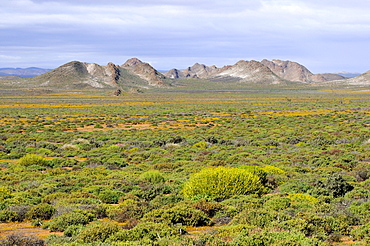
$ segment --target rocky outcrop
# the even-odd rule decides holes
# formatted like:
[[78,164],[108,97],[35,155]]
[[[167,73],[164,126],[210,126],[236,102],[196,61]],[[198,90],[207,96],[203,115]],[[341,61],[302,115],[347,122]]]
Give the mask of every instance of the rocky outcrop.
[[145,63],[136,58],[132,58],[128,60],[122,65],[121,64],[121,68],[129,70],[132,73],[147,81],[148,81],[149,85],[154,86],[164,86],[164,82],[163,81],[166,77],[160,73],[155,69],[148,63]]
[[176,79],[185,78],[184,74],[179,70],[177,69],[172,69],[168,71],[169,72],[164,73],[165,77],[172,79]]
[[113,86],[117,86],[120,78],[120,71],[119,66],[116,65],[110,62],[110,63],[107,64],[106,68],[106,72],[109,77],[110,77],[111,85]]
[[[145,84],[155,86],[164,86],[163,80],[165,77],[147,63],[142,62],[136,58],[130,59],[121,67],[110,62],[105,66],[101,66],[95,63],[90,63],[75,61],[70,62],[44,74],[31,79],[32,84],[42,86],[52,86],[72,88],[83,88],[87,87],[102,88],[109,88],[111,87],[116,88],[122,85],[136,86],[137,83],[141,83],[139,87],[145,86]],[[128,77],[127,74],[131,74]]]
[[304,66],[296,62],[289,61],[275,60],[270,61],[265,59],[260,62],[269,68],[277,75],[282,78],[286,80],[297,82],[311,83],[316,82],[322,82],[334,80],[345,79],[341,76],[336,74],[328,74],[330,73],[322,74],[314,74],[310,71]]
[[214,80],[218,79],[219,80],[227,80],[228,78],[232,78],[236,79],[240,82],[248,83],[263,84],[285,84],[286,82],[281,78],[274,73],[267,67],[261,63],[257,61],[251,60],[253,61],[247,61],[241,60],[232,66],[224,67],[220,73],[213,77]]
[[177,79],[188,78],[192,78],[207,79],[215,75],[219,72],[219,69],[215,66],[207,66],[203,64],[196,63],[192,66],[186,69],[181,71],[176,69],[172,69],[165,73],[164,75],[168,78]]
[[195,63],[194,65],[182,71],[182,73],[186,76],[184,77],[196,78],[205,79],[211,77],[217,73],[218,71],[217,67],[215,66],[207,66],[203,64]]

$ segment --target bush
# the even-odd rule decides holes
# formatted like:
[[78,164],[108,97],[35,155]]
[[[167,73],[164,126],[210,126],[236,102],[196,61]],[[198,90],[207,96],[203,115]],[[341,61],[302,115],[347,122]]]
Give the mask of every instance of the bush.
[[19,217],[17,212],[13,211],[6,210],[2,210],[1,212],[0,210],[0,222],[14,222],[19,220]]
[[248,235],[248,233],[242,233],[238,236],[233,241],[230,245],[234,246],[238,245],[243,246],[279,246],[302,245],[308,245],[312,246],[327,245],[324,243],[320,242],[316,239],[307,237],[302,233],[293,233],[283,231],[285,232],[260,232],[253,234]]
[[350,184],[346,182],[346,181],[343,177],[338,174],[333,174],[328,177],[327,180],[325,187],[333,196],[333,197],[337,197],[344,196],[347,192],[351,191],[354,187]]
[[[123,241],[132,241],[145,240],[156,241],[162,238],[166,238],[177,237],[186,232],[184,227],[178,226],[175,227],[162,223],[144,222],[146,223],[139,223],[135,228],[128,230],[122,230],[114,234],[109,238],[108,242]],[[135,243],[130,245],[136,245]]]
[[7,208],[7,210],[13,211],[17,213],[19,218],[19,221],[21,221],[25,220],[28,212],[30,208],[30,206],[28,205],[11,205],[11,206]]
[[0,245],[5,246],[44,246],[45,244],[43,240],[41,239],[36,238],[32,236],[28,236],[20,234],[16,234],[14,233],[12,234],[7,236],[4,240],[0,240]]
[[360,226],[357,228],[351,231],[351,235],[357,240],[363,240],[369,243],[370,243],[370,223],[367,223],[367,224]]
[[46,203],[42,203],[32,207],[28,212],[27,214],[27,218],[31,220],[38,219],[44,220],[48,220],[52,217],[56,210],[54,206]]
[[139,219],[143,216],[144,212],[144,205],[139,202],[131,199],[127,199],[121,203],[117,206],[113,206],[109,208],[107,208],[106,213],[109,218],[115,220],[119,222],[124,222],[131,219]]
[[223,207],[220,203],[214,202],[209,202],[204,199],[201,199],[192,205],[194,208],[204,212],[206,214],[211,217],[216,216],[214,215],[218,212],[217,211],[224,209],[224,205]]
[[90,225],[78,235],[78,240],[79,242],[88,243],[99,242],[103,242],[113,234],[119,231],[119,228],[117,224],[112,222],[95,222]]
[[27,167],[35,165],[36,166],[49,166],[49,162],[43,157],[35,154],[26,154],[26,155],[20,158],[19,165]]
[[49,223],[45,223],[44,227],[48,228],[51,231],[59,231],[63,232],[68,227],[72,225],[85,225],[92,221],[94,219],[93,215],[85,211],[75,210],[75,211],[63,214],[55,218],[50,222]]
[[83,229],[85,229],[85,226],[83,225],[70,225],[72,226],[68,226],[64,231],[64,236],[69,237],[74,237],[78,236]]
[[157,209],[145,214],[143,218],[144,221],[159,223],[176,224],[180,224],[190,226],[207,226],[212,224],[212,222],[208,216],[203,212],[199,210],[189,206],[185,205],[178,205],[171,208],[165,208]]
[[124,193],[120,191],[114,190],[103,190],[98,196],[102,203],[113,204],[117,204],[119,200],[120,197],[124,195]]
[[217,199],[226,199],[236,195],[243,195],[257,193],[261,193],[262,189],[264,188],[259,177],[244,169],[228,167],[218,167],[216,168],[207,168],[191,176],[189,180],[185,183],[182,191],[185,197],[199,197]]
[[140,177],[143,180],[149,183],[154,184],[162,183],[166,180],[165,179],[162,174],[162,173],[156,170],[152,170],[154,171],[148,171],[143,173]]

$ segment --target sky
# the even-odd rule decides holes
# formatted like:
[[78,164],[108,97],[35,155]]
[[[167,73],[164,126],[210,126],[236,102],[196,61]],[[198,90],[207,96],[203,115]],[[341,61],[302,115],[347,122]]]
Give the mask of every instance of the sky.
[[370,0],[174,0],[9,0],[0,0],[0,67],[39,67],[52,69],[74,60],[105,65],[110,62],[120,65],[130,58],[136,57],[159,70],[168,70],[172,68],[185,69],[197,62],[218,67],[235,64],[238,60],[250,60],[275,59],[295,61],[305,66],[313,73],[336,72],[365,72],[370,70]]

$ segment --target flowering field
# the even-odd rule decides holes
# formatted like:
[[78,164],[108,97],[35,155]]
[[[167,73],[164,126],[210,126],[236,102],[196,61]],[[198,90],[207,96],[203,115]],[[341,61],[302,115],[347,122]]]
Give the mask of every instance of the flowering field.
[[[60,93],[27,96],[9,95],[0,98],[0,219],[1,243],[23,242],[34,245],[344,245],[367,245],[370,241],[369,231],[370,183],[370,101],[367,93],[351,93],[343,91],[280,92],[246,91],[203,93],[176,92],[172,93],[155,91],[141,94],[128,94],[118,97],[100,94]],[[14,233],[9,233],[9,228],[14,228]]]

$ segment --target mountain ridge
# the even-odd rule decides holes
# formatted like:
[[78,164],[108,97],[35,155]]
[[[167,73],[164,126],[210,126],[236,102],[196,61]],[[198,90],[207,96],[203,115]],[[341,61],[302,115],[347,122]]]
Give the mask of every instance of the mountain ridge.
[[178,79],[193,79],[206,80],[210,82],[247,84],[252,85],[275,85],[284,86],[292,83],[305,84],[315,84],[335,82],[344,82],[350,85],[370,85],[370,77],[369,72],[350,79],[344,77],[337,74],[326,73],[322,74],[313,74],[304,66],[296,62],[277,60],[269,60],[265,59],[261,61],[249,60],[241,60],[232,65],[226,65],[219,68],[214,65],[210,66],[203,64],[197,63],[183,70],[172,69],[162,74],[147,62],[143,62],[137,58],[131,58],[121,65],[117,65],[111,62],[104,66],[99,65],[95,63],[91,63],[76,61],[71,61],[45,73],[28,79],[16,79],[17,77],[8,76],[0,81],[1,83],[8,86],[29,87],[47,87],[80,89],[87,88],[115,88],[128,90],[142,88],[147,89],[174,86],[182,84],[175,82]]

